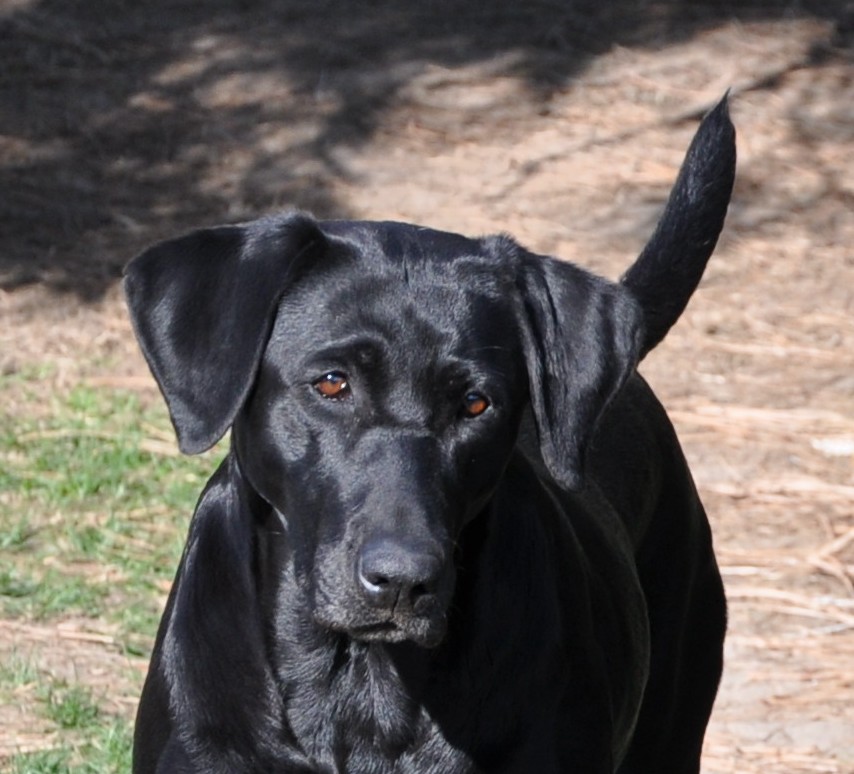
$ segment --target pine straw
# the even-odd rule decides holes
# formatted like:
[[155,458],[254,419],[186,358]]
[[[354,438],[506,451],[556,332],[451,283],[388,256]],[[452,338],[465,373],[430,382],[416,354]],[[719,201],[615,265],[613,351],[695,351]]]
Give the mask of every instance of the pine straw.
[[[854,439],[854,415],[845,412],[846,402],[779,407],[709,402],[692,394],[668,408],[688,454],[716,532],[716,546],[729,601],[730,620],[724,681],[706,741],[703,774],[792,774],[814,772],[850,774],[854,769],[854,472],[850,449]],[[746,363],[757,383],[775,388],[773,375],[796,388],[813,363],[845,371],[854,361],[844,342],[854,341],[854,322],[834,315],[828,321],[813,315],[812,324],[831,324],[839,335],[828,345],[806,346],[777,330],[771,334],[755,326],[746,312],[732,324],[757,333],[743,343],[688,337],[696,352],[726,351],[750,358]]]
[[772,745],[739,745],[736,736],[724,742],[720,742],[706,747],[703,764],[704,774],[793,774],[793,772],[825,772],[829,774],[847,774],[836,760],[825,757],[817,747],[799,748],[784,750]]
[[[771,448],[802,455],[799,465],[817,473],[796,475],[784,468],[763,477],[711,481],[700,488],[714,519],[750,533],[717,539],[718,554],[727,590],[731,618],[724,682],[705,748],[703,774],[788,774],[814,772],[849,774],[854,768],[852,735],[854,720],[854,486],[845,482],[845,464],[833,469],[807,442],[816,437],[854,438],[854,420],[834,411],[811,409],[777,410],[733,405],[720,407],[700,405],[672,413],[685,437],[697,439],[696,431],[712,431],[720,442],[734,449]],[[757,534],[769,535],[767,546],[756,539]]]

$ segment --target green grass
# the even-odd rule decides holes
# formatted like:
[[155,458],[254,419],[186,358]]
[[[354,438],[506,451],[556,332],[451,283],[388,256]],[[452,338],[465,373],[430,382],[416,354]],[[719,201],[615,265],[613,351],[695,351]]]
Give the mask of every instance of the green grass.
[[113,719],[105,723],[94,723],[79,730],[78,741],[73,743],[66,741],[59,746],[46,750],[18,755],[10,759],[2,770],[14,774],[125,774],[131,770],[131,729],[126,720]]
[[130,770],[132,729],[126,718],[112,716],[102,708],[100,700],[94,696],[92,690],[78,683],[69,683],[42,675],[31,659],[16,652],[0,667],[0,701],[16,702],[31,695],[36,714],[47,723],[53,742],[49,749],[16,755],[4,762],[0,760],[0,770],[16,774],[38,774],[42,772],[61,772],[65,774],[122,774]]
[[100,712],[98,705],[93,699],[90,691],[79,685],[68,686],[64,683],[52,683],[45,689],[44,696],[47,717],[58,727],[62,729],[84,729],[95,724],[99,717]]
[[20,688],[36,682],[38,678],[38,671],[31,658],[17,651],[12,651],[0,665],[0,687],[7,689],[0,693],[0,700],[11,701],[14,689]]
[[[164,598],[176,568],[191,513],[204,483],[216,467],[221,451],[189,459],[178,454],[164,407],[159,402],[148,407],[132,392],[80,387],[63,396],[44,401],[35,375],[0,378],[0,617],[23,624],[51,626],[70,618],[90,620],[95,631],[108,631],[115,644],[92,646],[111,649],[132,657],[148,657]],[[33,774],[56,772],[79,774],[129,771],[132,707],[123,712],[80,679],[64,683],[37,663],[38,659],[16,649],[11,656],[0,651],[0,702],[27,705],[27,713],[45,727],[45,749],[0,761],[0,771]],[[14,401],[3,400],[4,394],[14,394]],[[138,669],[131,679],[139,682]]]
[[0,611],[4,616],[43,619],[61,614],[100,617],[119,623],[141,620],[137,613],[128,615],[128,608],[149,607],[150,595],[172,578],[194,502],[216,463],[211,457],[185,458],[175,452],[165,411],[159,406],[144,409],[134,393],[78,388],[36,420],[0,417],[0,547],[10,560],[0,571]]

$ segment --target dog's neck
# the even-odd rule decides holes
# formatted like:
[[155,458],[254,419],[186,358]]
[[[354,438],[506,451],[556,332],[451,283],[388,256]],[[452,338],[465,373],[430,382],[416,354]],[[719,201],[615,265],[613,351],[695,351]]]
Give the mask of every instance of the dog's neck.
[[431,735],[432,722],[421,700],[425,677],[433,654],[410,643],[395,644],[359,642],[345,634],[324,630],[311,620],[291,574],[286,571],[280,587],[270,643],[270,657],[291,732],[305,754],[331,771],[361,770],[358,761],[362,755],[376,756],[378,750],[385,757],[384,770],[392,771],[396,760],[424,745]]
[[[415,754],[423,755],[425,744],[441,756],[443,771],[468,771],[471,767],[467,757],[446,743],[438,726],[440,709],[431,706],[429,684],[438,664],[446,674],[457,648],[453,624],[447,642],[432,650],[409,643],[363,642],[319,626],[311,616],[307,593],[300,582],[281,535],[281,517],[270,507],[258,522],[256,553],[259,570],[259,592],[271,666],[293,736],[306,755],[333,770],[356,770],[359,751],[382,750],[390,772],[400,760]],[[481,542],[483,529],[474,527],[468,541]],[[469,594],[464,577],[458,587],[458,597]]]
[[[316,631],[303,643],[277,641],[276,673],[285,704],[285,712],[295,737],[314,760],[348,757],[363,748],[381,749],[392,761],[411,748],[419,746],[429,727],[429,719],[416,696],[419,691],[410,684],[390,646],[379,643],[361,643],[341,634],[330,634]],[[342,766],[340,770],[349,770],[350,766]]]

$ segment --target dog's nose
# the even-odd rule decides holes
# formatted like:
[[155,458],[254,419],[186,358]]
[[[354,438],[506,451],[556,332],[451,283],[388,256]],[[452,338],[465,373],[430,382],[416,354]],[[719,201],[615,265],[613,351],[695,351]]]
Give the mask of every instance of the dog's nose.
[[418,613],[428,600],[433,598],[439,586],[443,563],[440,556],[432,547],[420,542],[386,538],[378,538],[369,541],[362,547],[358,569],[358,576],[366,599],[373,605],[390,609],[399,608]]

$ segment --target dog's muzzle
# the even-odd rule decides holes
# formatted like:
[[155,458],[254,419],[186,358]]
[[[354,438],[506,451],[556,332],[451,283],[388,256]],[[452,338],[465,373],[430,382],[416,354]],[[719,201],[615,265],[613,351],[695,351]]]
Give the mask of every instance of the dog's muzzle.
[[435,647],[442,641],[447,629],[447,613],[454,582],[453,568],[443,555],[438,545],[430,541],[407,538],[375,537],[365,541],[354,560],[349,589],[342,598],[334,600],[327,598],[315,607],[315,619],[323,626],[364,642],[412,642],[423,647]]
[[363,605],[381,620],[362,628],[355,633],[360,639],[391,641],[412,640],[427,647],[435,646],[443,638],[446,628],[446,606],[447,600],[446,563],[438,547],[429,541],[383,537],[368,539],[363,545],[356,563],[356,580]]

